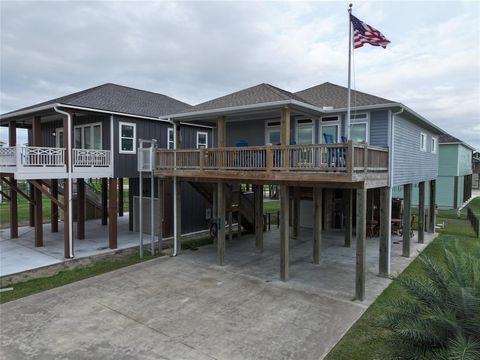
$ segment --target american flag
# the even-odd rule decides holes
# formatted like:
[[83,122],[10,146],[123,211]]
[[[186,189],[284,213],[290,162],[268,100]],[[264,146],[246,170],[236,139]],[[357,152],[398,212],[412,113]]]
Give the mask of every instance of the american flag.
[[350,14],[350,18],[353,26],[353,41],[355,49],[361,47],[365,44],[369,44],[375,46],[380,46],[386,48],[390,42],[381,32],[367,24],[363,22],[354,16]]

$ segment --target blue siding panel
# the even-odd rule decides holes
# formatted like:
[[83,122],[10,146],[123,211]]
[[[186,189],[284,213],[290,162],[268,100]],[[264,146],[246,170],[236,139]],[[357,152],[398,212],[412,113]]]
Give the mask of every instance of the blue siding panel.
[[389,114],[388,110],[383,110],[381,111],[372,111],[370,114],[370,144],[378,146],[388,146],[389,141],[388,140],[388,127],[389,117],[388,119]]

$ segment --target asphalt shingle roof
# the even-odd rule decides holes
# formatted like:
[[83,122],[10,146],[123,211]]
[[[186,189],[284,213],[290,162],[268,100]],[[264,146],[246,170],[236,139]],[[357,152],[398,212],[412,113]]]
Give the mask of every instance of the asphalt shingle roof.
[[[296,92],[295,94],[312,104],[320,108],[327,107],[333,107],[334,109],[345,108],[347,107],[347,100],[348,88],[327,82]],[[352,107],[358,106],[381,105],[381,104],[396,103],[394,101],[383,98],[358,91],[352,89],[351,96],[351,103]]]
[[58,103],[62,104],[89,108],[107,111],[118,112],[135,115],[157,117],[180,112],[191,107],[190,105],[165,95],[109,83],[102,85],[37,104],[17,110],[13,111],[7,114],[12,114],[18,111],[33,109],[37,107],[56,104]]
[[309,103],[306,100],[292,93],[266,83],[263,83],[258,85],[241,90],[206,102],[197,105],[183,111],[181,112],[193,112],[240,106],[259,104],[279,101],[292,100],[296,100],[305,103]]
[[461,140],[449,134],[444,134],[439,136],[439,143],[463,143]]

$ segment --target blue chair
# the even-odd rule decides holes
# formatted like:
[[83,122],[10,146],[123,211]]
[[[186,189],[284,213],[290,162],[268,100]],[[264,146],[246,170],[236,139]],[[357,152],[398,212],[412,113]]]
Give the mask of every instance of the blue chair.
[[347,143],[348,141],[347,137],[345,136],[341,136],[341,142],[343,143]]
[[248,143],[246,140],[240,139],[242,140],[240,140],[236,143],[236,147],[248,147],[249,144]]

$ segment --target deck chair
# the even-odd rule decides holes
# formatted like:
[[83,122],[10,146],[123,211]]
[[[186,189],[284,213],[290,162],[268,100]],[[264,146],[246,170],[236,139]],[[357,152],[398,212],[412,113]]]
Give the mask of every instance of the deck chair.
[[[327,151],[327,163],[329,167],[340,167],[342,158],[342,155],[340,149],[330,148]],[[333,137],[333,135],[329,134],[323,133],[325,144],[335,144]]]

